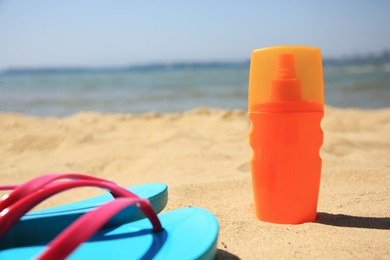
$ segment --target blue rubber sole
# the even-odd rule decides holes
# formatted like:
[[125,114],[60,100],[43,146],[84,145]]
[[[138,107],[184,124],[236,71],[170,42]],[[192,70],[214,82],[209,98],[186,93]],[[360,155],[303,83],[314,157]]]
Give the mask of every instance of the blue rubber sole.
[[[203,209],[190,207],[171,211],[158,216],[164,229],[161,233],[152,233],[150,221],[146,219],[140,220],[121,225],[116,227],[103,229],[98,232],[87,242],[83,244],[70,255],[69,259],[175,259],[213,259],[217,249],[217,240],[219,228],[218,223],[213,214]],[[45,244],[20,247],[12,247],[0,251],[0,259],[30,259],[36,256],[45,249]]]

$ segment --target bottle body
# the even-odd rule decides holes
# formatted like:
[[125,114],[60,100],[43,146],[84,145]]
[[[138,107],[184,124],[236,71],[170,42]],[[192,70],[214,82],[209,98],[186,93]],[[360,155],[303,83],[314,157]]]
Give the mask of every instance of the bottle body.
[[256,214],[259,219],[268,222],[284,224],[297,224],[314,221],[316,218],[322,163],[319,152],[323,141],[323,133],[320,126],[324,113],[324,91],[321,53],[319,48],[303,46],[276,46],[252,51],[249,80],[248,99],[248,111],[252,126],[249,137],[253,152],[251,165]]
[[297,224],[315,221],[316,218],[322,163],[319,153],[323,140],[323,133],[320,126],[324,113],[320,106],[307,102],[290,102],[286,102],[262,104],[253,109],[249,114],[252,125],[250,136],[250,144],[253,150],[252,165],[252,179],[257,217],[261,220],[274,223],[291,224]]

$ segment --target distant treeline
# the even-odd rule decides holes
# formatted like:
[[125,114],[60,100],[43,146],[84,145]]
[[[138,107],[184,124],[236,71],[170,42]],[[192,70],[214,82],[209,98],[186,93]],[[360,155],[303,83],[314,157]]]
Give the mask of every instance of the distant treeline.
[[245,67],[249,66],[249,60],[244,62],[198,62],[176,63],[159,63],[142,65],[138,65],[118,67],[100,67],[96,68],[80,67],[73,67],[68,68],[64,67],[32,68],[15,68],[7,69],[2,72],[5,74],[38,73],[82,73],[121,72],[140,72],[144,71],[147,72],[154,71],[186,69],[199,69],[222,68],[232,68]]
[[324,58],[324,63],[327,64],[347,64],[351,63],[355,64],[364,63],[364,64],[371,63],[375,64],[382,63],[386,63],[390,62],[390,50],[385,50],[380,53],[373,53],[359,54],[344,56],[336,58]]
[[[40,73],[44,74],[63,73],[96,73],[107,72],[111,73],[120,72],[143,72],[157,71],[195,69],[204,69],[227,68],[249,68],[250,60],[234,62],[187,62],[165,63],[157,63],[141,65],[137,65],[117,67],[57,67],[35,68],[13,68],[7,69],[0,73],[5,74],[21,74]],[[356,65],[365,64],[377,64],[390,63],[390,51],[384,51],[380,54],[357,55],[339,58],[324,58],[323,61],[324,65],[345,65],[352,64]]]

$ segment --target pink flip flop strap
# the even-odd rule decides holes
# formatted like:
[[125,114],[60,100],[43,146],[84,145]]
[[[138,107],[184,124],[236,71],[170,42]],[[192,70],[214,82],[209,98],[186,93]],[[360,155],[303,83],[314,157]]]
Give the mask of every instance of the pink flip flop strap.
[[74,222],[51,242],[49,244],[47,248],[37,259],[43,260],[58,259],[64,259],[68,256],[80,245],[86,241],[91,237],[108,221],[121,210],[130,205],[135,205],[139,207],[149,219],[152,223],[154,232],[158,232],[162,230],[160,222],[157,216],[151,207],[148,200],[143,199],[123,198],[118,198],[113,201],[111,201],[90,212],[86,213]]
[[[60,192],[74,188],[81,187],[96,187],[110,190],[112,194],[116,197],[124,197],[141,200],[139,197],[134,197],[134,194],[125,189],[118,186],[112,182],[92,180],[75,180],[73,181],[64,181],[56,183],[56,185],[50,185],[28,195],[22,198],[1,211],[0,212],[0,238],[6,234],[19,220],[25,214],[34,207],[44,200]],[[154,211],[151,207],[151,211],[155,212]]]
[[[89,180],[105,182],[115,184],[114,182],[100,178],[83,174],[77,173],[68,173],[58,174],[54,173],[52,174],[48,174],[35,178],[20,185],[12,185],[0,186],[0,190],[13,190],[8,194],[4,195],[0,202],[0,211],[4,209],[17,201],[33,192],[35,192],[40,189],[49,185],[57,185],[56,181],[63,179],[76,180]],[[133,194],[134,199],[139,197],[137,195]]]
[[0,190],[12,190],[19,186],[20,185],[2,185],[1,187],[0,185]]

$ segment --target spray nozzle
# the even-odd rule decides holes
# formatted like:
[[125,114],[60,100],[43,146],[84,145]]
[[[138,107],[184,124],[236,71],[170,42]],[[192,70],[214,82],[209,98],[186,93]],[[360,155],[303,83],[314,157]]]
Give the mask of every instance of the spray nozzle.
[[291,53],[285,53],[278,55],[278,59],[276,73],[271,83],[272,87],[271,94],[272,99],[277,100],[294,100],[301,99],[301,89],[300,80],[296,78],[295,73],[295,66],[294,55]]

